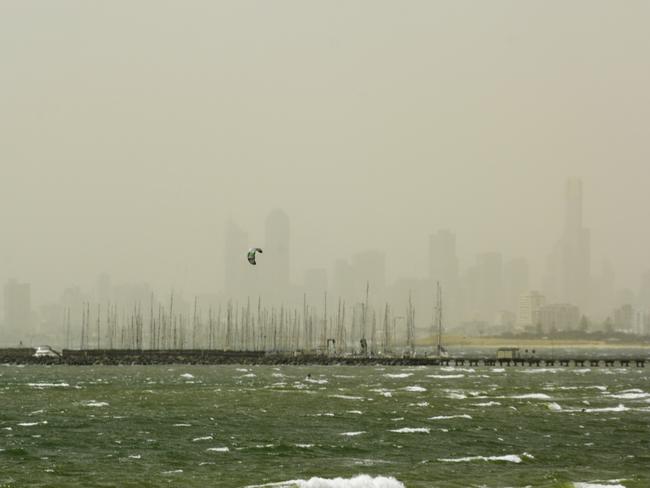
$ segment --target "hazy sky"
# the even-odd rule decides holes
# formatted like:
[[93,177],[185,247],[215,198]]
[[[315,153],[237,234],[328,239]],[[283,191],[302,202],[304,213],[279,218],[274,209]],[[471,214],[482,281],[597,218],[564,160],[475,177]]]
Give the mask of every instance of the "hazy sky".
[[332,259],[373,247],[387,252],[389,277],[427,274],[427,236],[438,228],[451,228],[457,235],[462,268],[479,252],[494,250],[531,259],[534,286],[562,226],[564,181],[571,175],[584,179],[586,225],[592,229],[593,268],[599,270],[602,257],[610,258],[621,283],[637,288],[640,271],[650,266],[650,2],[646,1],[300,1],[18,1],[1,0],[0,17],[0,282],[12,277],[31,282],[35,300],[56,299],[63,285],[92,283],[100,272],[110,272],[114,282],[147,281],[160,289],[181,288],[189,292],[216,292],[222,288],[224,223],[230,216],[250,233],[253,244],[262,245],[264,219],[271,209],[281,207],[291,216],[294,280],[300,280],[305,267],[330,267]]

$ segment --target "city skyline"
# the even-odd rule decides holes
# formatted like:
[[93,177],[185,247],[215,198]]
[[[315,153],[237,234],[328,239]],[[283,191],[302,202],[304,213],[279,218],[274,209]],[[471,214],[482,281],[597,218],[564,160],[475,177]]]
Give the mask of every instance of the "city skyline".
[[[441,229],[429,235],[425,279],[420,276],[402,277],[389,282],[386,277],[387,254],[378,249],[362,251],[324,266],[302,270],[302,281],[290,280],[292,238],[290,216],[280,209],[271,210],[265,219],[265,250],[257,267],[251,267],[243,257],[243,251],[253,245],[247,231],[229,219],[224,228],[224,272],[222,288],[202,294],[189,295],[180,290],[167,290],[176,296],[178,311],[189,314],[192,298],[210,306],[233,300],[240,303],[263,300],[265,306],[297,306],[306,299],[315,311],[325,306],[328,294],[331,302],[341,300],[353,307],[364,300],[367,292],[374,309],[385,303],[398,309],[409,300],[426,313],[417,320],[420,327],[427,322],[436,283],[441,283],[445,292],[445,322],[450,329],[499,333],[500,331],[541,327],[545,330],[553,328],[577,328],[583,315],[601,323],[608,320],[618,321],[625,330],[644,331],[643,321],[650,310],[648,272],[643,272],[638,290],[618,290],[618,296],[603,297],[602,283],[608,284],[607,290],[614,292],[613,270],[606,270],[602,276],[591,273],[589,232],[583,228],[583,191],[581,179],[569,178],[565,185],[564,225],[557,243],[549,252],[548,268],[539,281],[541,287],[531,283],[528,258],[508,257],[497,251],[477,253],[474,262],[461,263],[457,255],[456,235],[448,229]],[[90,302],[121,307],[139,306],[155,299],[159,304],[166,291],[156,290],[145,282],[115,285],[107,273],[98,276],[93,288],[84,291],[79,287],[66,288],[58,301],[31,305],[31,285],[11,279],[5,284],[3,333],[20,336],[20,330],[39,330],[67,319],[72,309],[75,319]]]
[[[525,284],[548,295],[548,300],[585,302],[585,297],[566,295],[567,286],[590,295],[585,308],[598,317],[648,294],[650,232],[647,228],[650,97],[649,29],[650,5],[643,1],[624,5],[578,0],[569,4],[418,2],[408,7],[378,0],[305,6],[294,0],[271,6],[216,2],[194,9],[168,4],[151,7],[144,4],[109,4],[101,13],[71,0],[44,7],[30,2],[3,2],[0,8],[0,56],[4,61],[0,95],[0,222],[0,285],[13,278],[29,285],[33,309],[89,294],[104,272],[124,296],[151,290],[157,295],[212,296],[248,269],[240,269],[239,243],[225,249],[224,228],[230,220],[241,231],[240,242],[263,247],[267,239],[266,220],[273,209],[282,209],[289,221],[290,246],[282,259],[283,284],[323,286],[358,300],[365,292],[364,278],[354,279],[359,268],[378,262],[376,278],[399,303],[407,300],[410,288],[422,304],[430,297],[432,273],[446,274],[455,282],[454,269],[430,268],[429,254],[446,252],[429,238],[446,229],[454,236],[459,285],[449,284],[450,320],[469,321],[496,313],[505,322],[513,321],[517,294]],[[582,207],[566,214],[568,178],[581,178]],[[265,255],[256,271],[275,265]],[[238,285],[241,294],[252,287],[246,280]]]

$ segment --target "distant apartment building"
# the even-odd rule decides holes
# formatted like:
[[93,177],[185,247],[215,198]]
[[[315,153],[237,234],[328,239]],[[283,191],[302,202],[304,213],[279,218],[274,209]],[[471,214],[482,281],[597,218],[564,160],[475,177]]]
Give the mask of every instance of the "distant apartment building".
[[614,324],[614,329],[623,332],[636,332],[636,325],[637,315],[634,307],[630,304],[626,304],[615,309],[613,314]]
[[519,300],[519,305],[517,315],[517,326],[522,327],[527,327],[537,325],[540,319],[539,315],[541,307],[545,305],[546,300],[544,295],[537,291],[531,291],[520,295]]
[[539,310],[539,321],[544,331],[557,330],[564,330],[575,329],[579,325],[580,315],[580,310],[576,305],[564,303],[558,304],[550,304],[541,306]]
[[9,280],[4,287],[4,331],[3,336],[22,340],[32,333],[31,327],[32,327],[31,319],[32,315],[31,302],[31,289],[29,283],[20,283],[15,280]]

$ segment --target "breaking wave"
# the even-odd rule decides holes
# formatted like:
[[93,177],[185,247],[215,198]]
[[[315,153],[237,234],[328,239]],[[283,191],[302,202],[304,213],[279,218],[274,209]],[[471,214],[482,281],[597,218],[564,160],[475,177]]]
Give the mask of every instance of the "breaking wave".
[[496,461],[517,463],[521,463],[523,460],[523,458],[534,459],[534,457],[527,453],[523,453],[521,456],[512,454],[511,455],[493,456],[473,456],[457,458],[439,458],[438,461],[443,462],[461,462],[484,461]]
[[350,478],[337,478],[329,479],[314,477],[307,480],[293,480],[257,485],[250,485],[245,488],[260,488],[264,487],[283,488],[405,488],[405,485],[393,477],[385,477],[381,476],[373,477],[364,474]]

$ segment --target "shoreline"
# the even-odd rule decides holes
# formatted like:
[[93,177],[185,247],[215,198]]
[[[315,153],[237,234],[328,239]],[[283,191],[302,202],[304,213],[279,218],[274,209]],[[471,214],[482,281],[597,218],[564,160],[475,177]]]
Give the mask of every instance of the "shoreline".
[[496,350],[490,354],[480,353],[460,354],[447,356],[395,356],[327,355],[311,353],[269,353],[258,351],[179,350],[103,350],[99,349],[81,350],[64,350],[59,357],[34,357],[34,349],[0,349],[0,364],[89,366],[90,365],[168,365],[173,364],[196,365],[271,365],[374,366],[518,366],[546,366],[553,365],[568,366],[572,364],[576,366],[612,366],[616,363],[623,366],[633,363],[640,367],[650,360],[650,351],[645,348],[633,354],[612,353],[605,355],[597,349],[592,348],[593,354],[588,354],[584,347],[579,353],[549,349],[538,354],[522,350],[520,354],[508,355],[497,357]]

